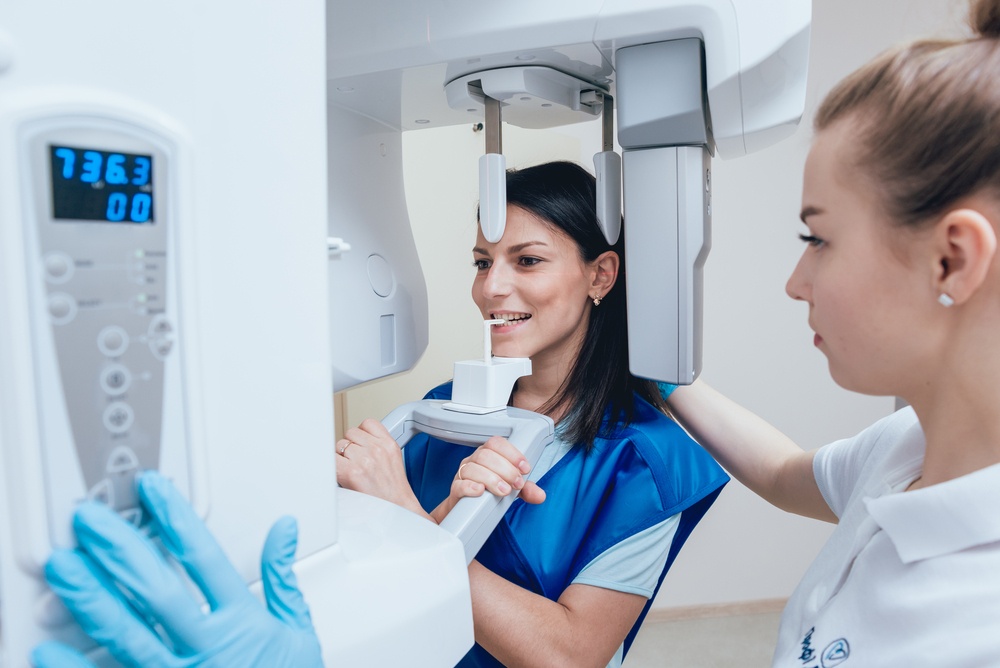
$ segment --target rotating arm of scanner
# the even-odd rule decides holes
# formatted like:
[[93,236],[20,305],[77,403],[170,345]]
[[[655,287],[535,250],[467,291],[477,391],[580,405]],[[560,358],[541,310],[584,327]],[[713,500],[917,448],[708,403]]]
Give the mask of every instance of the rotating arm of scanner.
[[[545,446],[554,439],[554,425],[550,418],[530,411],[509,407],[504,410],[481,415],[456,412],[444,408],[445,401],[423,400],[402,405],[389,414],[382,422],[401,448],[418,432],[455,444],[477,447],[493,436],[503,436],[519,449],[532,467],[537,462]],[[518,495],[517,490],[501,498],[485,492],[481,497],[463,497],[441,522],[441,526],[461,540],[465,550],[467,564],[471,562]]]

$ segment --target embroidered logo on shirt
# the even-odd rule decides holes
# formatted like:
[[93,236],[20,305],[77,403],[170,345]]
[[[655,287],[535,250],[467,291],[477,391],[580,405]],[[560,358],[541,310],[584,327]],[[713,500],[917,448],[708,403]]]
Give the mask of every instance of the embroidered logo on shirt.
[[799,659],[804,664],[811,662],[815,657],[815,651],[812,647],[811,642],[815,627],[809,629],[809,630],[804,637],[801,643],[801,652]]
[[803,665],[810,664],[807,668],[833,668],[845,662],[850,657],[850,647],[848,641],[843,637],[828,644],[819,657],[820,664],[814,663],[818,655],[812,644],[812,639],[816,627],[812,627],[805,635],[800,645],[801,650],[799,658]]
[[823,668],[832,668],[839,665],[848,659],[850,655],[850,647],[848,641],[843,637],[832,642],[824,649],[821,660]]

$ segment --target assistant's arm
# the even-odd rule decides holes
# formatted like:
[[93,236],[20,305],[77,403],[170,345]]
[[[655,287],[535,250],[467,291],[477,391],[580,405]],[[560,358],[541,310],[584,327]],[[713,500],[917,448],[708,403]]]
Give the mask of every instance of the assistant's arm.
[[820,493],[812,468],[814,452],[805,451],[773,426],[698,379],[692,385],[678,388],[670,394],[667,402],[673,416],[727,471],[754,492],[778,508],[801,515],[831,522],[838,520]]

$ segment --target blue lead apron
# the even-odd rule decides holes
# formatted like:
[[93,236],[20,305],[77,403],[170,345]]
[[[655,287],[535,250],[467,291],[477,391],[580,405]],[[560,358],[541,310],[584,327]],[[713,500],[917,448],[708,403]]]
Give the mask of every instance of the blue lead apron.
[[[517,499],[475,558],[484,567],[521,587],[555,601],[593,559],[620,542],[681,512],[681,516],[665,565],[657,583],[654,596],[681,547],[729,479],[717,463],[672,420],[637,396],[632,424],[607,431],[609,438],[597,438],[590,452],[574,446],[537,482],[547,493],[546,502],[534,506]],[[424,509],[429,512],[448,496],[453,478],[462,459],[472,450],[418,433],[403,450],[408,479]],[[464,668],[502,665],[477,643],[458,665]],[[626,654],[651,604],[651,597],[627,636],[623,647]],[[451,382],[433,389],[425,399],[451,399]]]

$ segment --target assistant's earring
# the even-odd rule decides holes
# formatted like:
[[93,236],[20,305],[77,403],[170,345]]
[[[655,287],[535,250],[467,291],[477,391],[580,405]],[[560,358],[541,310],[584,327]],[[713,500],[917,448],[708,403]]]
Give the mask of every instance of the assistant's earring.
[[594,296],[593,299],[593,303],[595,307],[600,305],[603,299],[599,296]]
[[941,293],[938,298],[938,302],[945,307],[951,307],[955,303],[952,297],[946,293]]

